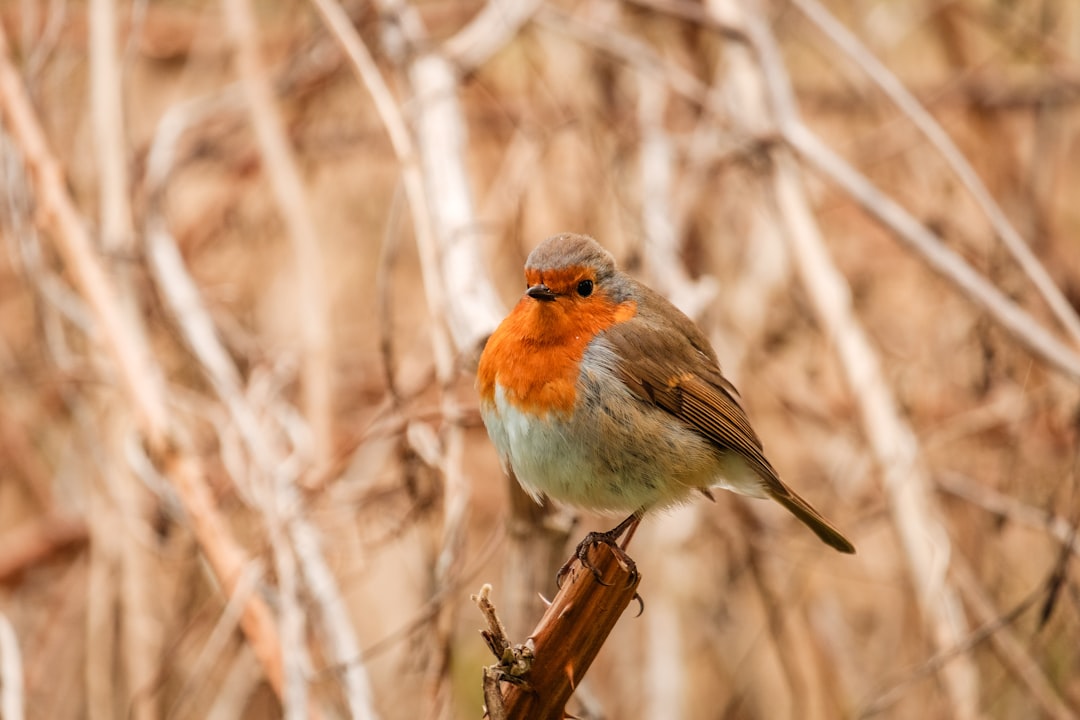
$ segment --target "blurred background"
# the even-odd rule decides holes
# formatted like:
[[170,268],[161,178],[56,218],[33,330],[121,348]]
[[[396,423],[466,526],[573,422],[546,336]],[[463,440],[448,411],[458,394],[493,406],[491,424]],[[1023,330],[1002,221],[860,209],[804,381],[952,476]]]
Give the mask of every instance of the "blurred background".
[[566,229],[596,236],[630,272],[669,296],[708,332],[778,472],[855,541],[857,556],[835,554],[777,506],[726,494],[645,520],[630,549],[642,572],[643,615],[623,617],[567,709],[580,718],[1070,718],[1080,713],[1080,575],[1076,572],[1080,396],[1080,5],[1069,0],[633,1],[0,0],[0,714],[2,718],[481,718],[482,618],[469,598],[486,582],[514,640],[524,641],[554,590],[554,572],[583,534],[618,520],[532,506],[503,475],[480,420],[472,380],[481,343],[521,294],[523,259],[544,237]]

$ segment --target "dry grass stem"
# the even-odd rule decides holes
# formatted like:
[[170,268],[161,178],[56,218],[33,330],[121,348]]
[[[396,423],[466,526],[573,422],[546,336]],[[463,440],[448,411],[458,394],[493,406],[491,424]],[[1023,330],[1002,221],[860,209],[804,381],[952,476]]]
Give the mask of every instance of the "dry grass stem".
[[47,559],[55,553],[76,548],[87,543],[88,531],[85,520],[79,517],[54,513],[37,518],[0,535],[0,583],[9,582],[18,574]]
[[[95,0],[89,4],[91,104],[92,126],[99,141],[94,144],[100,177],[100,245],[115,260],[107,270],[111,273],[129,336],[142,357],[151,357],[130,261],[136,252],[130,199],[129,158],[123,102],[122,69],[119,62],[117,32],[118,22],[116,0]],[[154,499],[122,459],[123,451],[108,454],[121,460],[105,468],[105,488],[111,501],[116,503],[121,526],[108,528],[108,532],[121,531],[125,538],[116,545],[120,551],[120,589],[118,610],[122,616],[122,656],[128,680],[128,714],[137,720],[146,720],[160,716],[153,687],[158,674],[162,635],[159,619],[153,605],[154,592],[149,585],[155,572],[155,549],[143,541],[155,510]],[[118,416],[111,441],[122,447],[129,419]]]
[[[249,561],[244,551],[236,542],[217,509],[215,501],[203,478],[202,469],[196,461],[189,457],[174,457],[166,465],[167,475],[172,479],[182,497],[194,533],[226,597],[230,597],[236,592]],[[284,690],[284,677],[282,673],[282,650],[274,617],[265,601],[257,595],[251,595],[245,604],[241,620],[241,626],[265,672],[270,684],[281,697]]]
[[[951,551],[950,540],[933,495],[915,434],[900,415],[877,356],[851,306],[849,285],[835,266],[816,223],[795,162],[785,150],[773,152],[773,185],[778,216],[782,219],[796,267],[827,335],[832,339],[859,408],[864,428],[882,473],[893,521],[903,546],[909,571],[931,636],[939,649],[951,647],[966,633],[966,621],[958,599],[946,576]],[[747,32],[761,65],[756,76],[781,126],[795,115],[794,98],[773,37],[761,17],[751,10],[743,16]],[[978,669],[969,658],[961,657],[941,670],[956,718],[978,717]]]
[[542,0],[488,0],[469,23],[442,44],[441,52],[464,74],[481,67],[494,55],[510,43],[543,3]]
[[10,621],[4,614],[0,612],[0,715],[6,720],[23,720],[25,708],[23,669],[22,659],[17,637]]
[[870,214],[891,230],[926,261],[930,267],[952,283],[971,301],[1001,325],[1034,355],[1074,381],[1080,381],[1080,356],[1044,328],[1041,324],[976,271],[902,207],[876,188],[863,176],[843,160],[816,135],[799,122],[781,124],[784,137],[801,158],[845,190]]
[[963,499],[989,512],[1016,523],[1032,528],[1044,530],[1064,546],[1070,546],[1073,553],[1080,557],[1080,545],[1073,542],[1076,531],[1074,522],[1060,515],[1031,506],[961,474],[953,472],[943,472],[936,477],[937,485],[944,491]]
[[97,158],[100,174],[100,227],[103,248],[111,254],[130,257],[134,249],[134,236],[130,203],[130,180],[125,118],[123,108],[122,70],[119,63],[117,33],[118,22],[116,0],[93,0],[89,3],[91,83],[91,108]]
[[869,76],[874,82],[929,140],[953,170],[990,222],[995,232],[1042,296],[1062,326],[1072,337],[1074,348],[1080,347],[1080,317],[996,201],[970,163],[943,128],[894,74],[872,53],[817,0],[793,0],[793,4],[803,12],[850,61]]
[[696,281],[691,278],[679,260],[678,240],[673,220],[672,203],[674,194],[672,185],[675,168],[673,143],[663,126],[663,114],[667,106],[668,93],[665,83],[655,77],[643,76],[639,82],[638,115],[642,136],[640,158],[642,217],[645,239],[643,250],[658,289],[691,318],[698,318],[714,299],[718,289],[714,280],[707,276]]
[[232,720],[241,716],[250,703],[250,699],[261,679],[258,669],[258,665],[247,646],[241,646],[237,652],[225,674],[220,690],[211,708],[204,718],[208,720]]
[[[1078,712],[1068,707],[1045,673],[1017,636],[1007,624],[1003,624],[990,636],[990,640],[1006,668],[1026,687],[1044,715],[1055,720],[1076,720]],[[1003,616],[994,606],[969,566],[962,559],[954,558],[951,567],[959,590],[972,610],[975,620],[981,625],[987,626],[998,622]]]
[[[3,114],[21,148],[34,183],[43,224],[52,232],[101,330],[103,344],[120,372],[121,380],[134,407],[141,432],[176,485],[201,546],[227,594],[231,591],[241,567],[245,564],[243,552],[220,516],[198,461],[183,454],[169,423],[162,372],[149,355],[146,344],[125,320],[120,299],[91,244],[86,227],[67,192],[60,167],[49,147],[15,70],[10,63],[6,36],[0,25],[0,102]],[[280,649],[269,611],[260,599],[253,597],[246,608],[243,625],[274,688],[281,689]]]
[[259,52],[259,36],[251,0],[222,0],[226,23],[236,47],[236,64],[250,112],[250,116],[268,177],[287,227],[297,265],[297,318],[302,345],[303,364],[302,375],[305,415],[311,427],[315,465],[329,463],[333,451],[334,429],[334,380],[336,372],[331,332],[329,326],[331,314],[323,252],[300,169],[289,143],[285,123],[275,99],[268,74]]
[[63,170],[51,150],[18,74],[12,64],[5,30],[0,25],[0,111],[21,150],[35,190],[40,222],[54,232],[54,238],[97,322],[102,341],[121,375],[121,380],[137,412],[141,424],[152,446],[161,447],[168,434],[168,423],[160,370],[149,356],[147,347],[126,323],[116,290],[109,280],[94,248],[86,226],[66,189]]

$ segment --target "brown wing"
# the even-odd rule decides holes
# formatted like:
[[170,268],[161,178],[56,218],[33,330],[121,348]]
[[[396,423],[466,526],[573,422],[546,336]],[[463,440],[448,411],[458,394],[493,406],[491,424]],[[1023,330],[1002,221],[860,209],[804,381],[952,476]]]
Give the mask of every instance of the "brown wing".
[[[605,331],[604,339],[611,344],[620,360],[619,371],[622,381],[639,397],[662,408],[683,421],[722,448],[736,452],[751,466],[762,481],[762,489],[812,529],[823,541],[842,552],[854,553],[854,546],[807,502],[782,482],[764,455],[762,445],[737,399],[734,387],[723,377],[711,347],[697,328],[680,313],[678,322],[672,324],[669,317],[642,313],[629,322],[618,324]],[[654,308],[657,296],[649,299]]]
[[737,452],[747,460],[766,485],[780,483],[776,473],[764,456],[762,445],[727,382],[723,379],[718,366],[687,343],[683,348],[653,348],[648,341],[641,342],[641,336],[656,337],[653,333],[635,332],[633,338],[629,337],[629,324],[615,325],[605,332],[605,340],[611,343],[620,359],[619,373],[624,383],[638,396],[662,408],[682,420],[722,448]]

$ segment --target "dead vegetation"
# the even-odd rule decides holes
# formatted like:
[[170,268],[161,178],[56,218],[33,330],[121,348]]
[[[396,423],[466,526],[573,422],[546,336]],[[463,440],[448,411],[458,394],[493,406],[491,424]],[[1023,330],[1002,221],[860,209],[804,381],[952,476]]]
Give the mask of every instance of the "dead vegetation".
[[1080,499],[1080,213],[1080,6],[1069,2],[848,3],[707,1],[455,2],[0,0],[0,718],[481,717],[486,651],[470,595],[487,581],[514,642],[537,624],[570,540],[612,521],[530,507],[502,476],[477,414],[472,379],[478,345],[521,290],[521,260],[539,240],[562,229],[590,233],[707,328],[779,472],[855,540],[857,557],[834,555],[777,508],[725,495],[645,521],[634,541],[646,613],[621,618],[567,709],[592,718],[1075,717],[1080,711],[1080,587],[1075,570]]

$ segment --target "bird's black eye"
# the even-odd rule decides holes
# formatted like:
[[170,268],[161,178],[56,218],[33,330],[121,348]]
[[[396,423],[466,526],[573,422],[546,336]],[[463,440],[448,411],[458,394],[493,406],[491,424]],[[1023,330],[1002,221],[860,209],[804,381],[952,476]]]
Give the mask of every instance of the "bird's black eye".
[[587,279],[585,280],[581,280],[577,285],[576,292],[582,297],[588,297],[593,293],[594,284],[592,280]]

